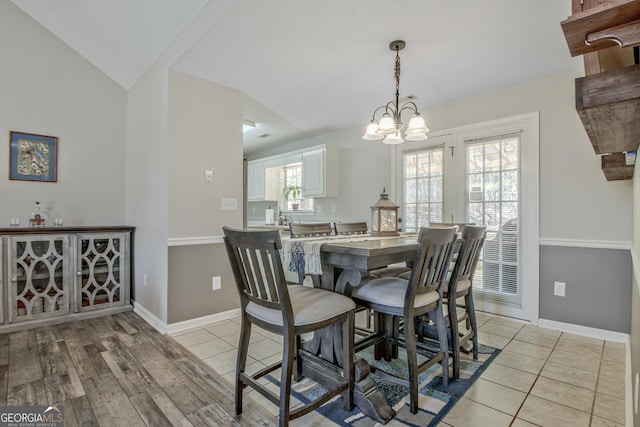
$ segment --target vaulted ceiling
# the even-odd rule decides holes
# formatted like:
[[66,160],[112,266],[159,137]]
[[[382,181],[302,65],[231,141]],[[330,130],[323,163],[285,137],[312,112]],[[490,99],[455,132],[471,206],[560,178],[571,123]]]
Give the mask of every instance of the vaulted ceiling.
[[[245,150],[251,152],[277,144],[357,125],[365,126],[375,108],[391,100],[394,93],[394,53],[389,50],[389,42],[398,39],[406,40],[407,46],[401,53],[401,96],[415,95],[418,106],[423,109],[467,96],[578,68],[582,63],[570,55],[559,24],[571,14],[570,0],[287,0],[10,0],[125,88],[129,88],[204,7],[228,9],[217,22],[212,22],[210,32],[200,40],[174,65],[175,69],[240,90],[247,95],[245,118],[259,123],[257,128],[245,134]],[[272,134],[269,138],[255,138],[264,133]]]

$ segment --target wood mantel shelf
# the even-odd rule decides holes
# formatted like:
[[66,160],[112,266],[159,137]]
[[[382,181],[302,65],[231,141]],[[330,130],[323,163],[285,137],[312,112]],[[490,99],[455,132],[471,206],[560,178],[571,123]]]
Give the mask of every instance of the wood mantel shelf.
[[601,164],[602,170],[607,180],[609,181],[628,180],[633,178],[634,168],[634,164],[627,162],[627,153],[614,153],[612,154],[608,154],[601,156]]
[[638,62],[638,46],[640,42],[640,0],[571,0],[573,14],[561,23],[570,52],[572,56],[583,55],[586,76],[575,80],[575,95],[576,109],[596,154],[601,155],[603,173],[608,181],[629,179],[633,177],[636,151],[640,142],[640,66]]
[[576,109],[582,121],[596,154],[616,153],[636,150],[640,141],[640,64],[587,76],[575,80]]
[[570,52],[572,56],[582,55],[605,48],[615,46],[625,47],[640,44],[640,0],[612,0],[601,5],[575,13],[561,23]]

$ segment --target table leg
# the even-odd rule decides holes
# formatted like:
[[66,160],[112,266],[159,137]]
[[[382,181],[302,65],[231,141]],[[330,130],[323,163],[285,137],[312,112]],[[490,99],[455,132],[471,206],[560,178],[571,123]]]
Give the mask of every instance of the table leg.
[[[354,399],[355,403],[366,416],[380,423],[385,424],[394,417],[396,413],[368,375],[372,370],[365,359],[354,359],[355,372]],[[304,348],[314,354],[320,354],[322,358],[341,366],[342,347],[339,325],[334,325],[316,332],[312,341],[305,343]],[[361,281],[368,280],[368,274],[353,270],[343,270],[337,278],[333,268],[323,266],[323,273],[319,284],[321,288],[343,293],[348,284],[352,286],[361,284]]]

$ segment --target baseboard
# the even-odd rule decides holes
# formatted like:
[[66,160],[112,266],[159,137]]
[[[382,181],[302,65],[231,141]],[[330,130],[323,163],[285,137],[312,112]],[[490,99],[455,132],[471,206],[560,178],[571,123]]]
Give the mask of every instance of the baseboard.
[[185,330],[203,326],[207,324],[237,317],[241,314],[240,308],[236,308],[231,310],[188,320],[174,323],[167,325],[165,333],[170,334],[175,334]]
[[141,305],[133,301],[134,309],[133,311],[137,314],[144,320],[157,330],[157,331],[165,335],[167,327],[165,323],[163,322],[152,313],[145,308]]
[[595,328],[579,325],[544,319],[539,319],[538,326],[550,329],[558,330],[574,334],[607,340],[627,344],[630,338],[629,334]]

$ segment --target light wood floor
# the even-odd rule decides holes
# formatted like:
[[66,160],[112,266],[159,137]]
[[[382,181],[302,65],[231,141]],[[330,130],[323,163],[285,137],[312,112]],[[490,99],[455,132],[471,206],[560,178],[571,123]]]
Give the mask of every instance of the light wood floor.
[[272,426],[275,419],[256,406],[245,407],[241,419],[234,415],[233,392],[225,381],[168,337],[163,336],[132,312],[0,335],[0,406],[63,404],[66,427],[77,426]]

